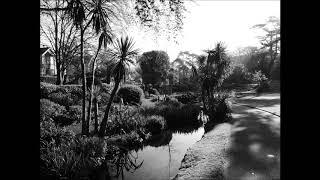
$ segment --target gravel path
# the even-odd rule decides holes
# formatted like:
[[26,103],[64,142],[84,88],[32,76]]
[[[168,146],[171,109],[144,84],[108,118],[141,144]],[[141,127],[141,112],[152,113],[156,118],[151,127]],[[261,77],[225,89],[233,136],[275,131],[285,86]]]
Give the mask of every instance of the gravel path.
[[234,120],[232,124],[226,123],[220,124],[210,131],[206,133],[202,139],[189,148],[181,164],[180,170],[175,179],[216,179],[245,180],[250,179],[255,180],[280,179],[280,93],[274,93],[272,94],[263,94],[259,96],[252,95],[248,95],[235,99],[232,108],[233,112],[232,115]]

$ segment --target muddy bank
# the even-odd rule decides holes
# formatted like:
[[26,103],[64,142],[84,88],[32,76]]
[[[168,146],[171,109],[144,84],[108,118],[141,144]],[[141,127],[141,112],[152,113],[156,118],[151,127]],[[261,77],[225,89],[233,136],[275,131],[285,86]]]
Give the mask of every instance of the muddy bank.
[[182,161],[181,166],[178,173],[175,177],[174,180],[187,179],[224,179],[224,172],[228,165],[227,154],[228,147],[230,146],[230,139],[231,125],[228,123],[224,123],[218,125],[213,129],[205,134],[202,139],[195,143],[192,147],[188,149]]

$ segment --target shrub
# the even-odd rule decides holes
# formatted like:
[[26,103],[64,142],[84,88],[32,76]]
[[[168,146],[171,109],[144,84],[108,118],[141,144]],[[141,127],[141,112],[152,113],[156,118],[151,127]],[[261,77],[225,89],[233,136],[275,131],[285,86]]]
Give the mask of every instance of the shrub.
[[[94,172],[97,168],[101,166],[104,160],[106,149],[106,143],[102,141],[96,137],[79,137],[71,136],[67,141],[62,141],[61,139],[59,144],[55,141],[48,142],[40,139],[40,176],[43,178],[47,178],[51,177],[55,179],[64,178],[70,179],[74,179],[89,178]],[[67,132],[63,131],[60,131],[62,134]]]
[[103,106],[107,105],[108,102],[110,98],[110,94],[102,91],[102,93],[101,91],[97,97],[98,102],[99,106]]
[[66,144],[70,143],[75,136],[73,132],[62,128],[57,127],[53,121],[42,121],[44,122],[40,122],[40,143],[51,144],[55,144],[53,145],[58,146],[62,143],[64,143]]
[[82,98],[82,90],[80,86],[71,85],[67,85],[59,86],[51,84],[41,82],[40,85],[40,99],[43,98],[48,99],[61,105],[68,106],[74,105],[78,104],[79,100],[83,99]]
[[261,70],[257,71],[254,71],[256,72],[252,74],[252,81],[260,84],[262,82],[268,80],[266,76],[261,72]]
[[269,90],[270,90],[270,85],[268,81],[264,81],[260,82],[256,90],[257,93],[260,93],[265,92]]
[[118,93],[117,93],[119,97],[122,97],[124,102],[126,103],[130,103],[141,104],[141,100],[144,96],[143,90],[139,87],[134,85],[124,85],[119,89]]
[[58,86],[51,84],[43,82],[40,82],[40,98],[48,98],[48,95],[53,92],[57,90],[58,88]]
[[153,88],[150,88],[148,91],[149,94],[157,95],[161,95],[160,94],[157,89]]
[[68,113],[70,117],[71,117],[76,121],[80,122],[82,115],[82,106],[77,105],[75,106],[70,106],[69,109]]
[[226,83],[246,83],[250,82],[249,73],[245,66],[242,64],[233,64],[232,68],[232,72],[231,73],[228,77],[228,78],[223,81]]
[[154,115],[152,116],[147,116],[146,119],[145,127],[147,131],[147,132],[151,132],[153,134],[158,134],[165,129],[165,128],[166,123],[163,117],[161,116]]
[[190,103],[194,103],[197,99],[197,95],[196,97],[193,93],[188,92],[188,93],[180,95],[176,95],[175,98],[180,102],[184,104]]
[[230,97],[230,94],[227,92],[217,92],[215,95],[215,99],[212,101],[210,101],[208,110],[206,113],[209,117],[209,121],[219,122],[223,122],[227,120],[231,112],[231,106],[228,100],[226,99]]
[[48,95],[48,99],[54,102],[64,106],[69,106],[76,105],[78,103],[78,99],[73,96],[69,93],[57,92],[53,92],[55,93],[52,93]]
[[40,99],[40,121],[50,118],[54,118],[55,117],[63,114],[67,112],[66,111],[65,107],[62,106],[51,101],[47,99]]
[[163,113],[169,128],[175,128],[183,126],[189,126],[202,124],[200,120],[198,120],[198,116],[200,112],[200,106],[195,104],[185,104],[187,105],[183,105],[180,107],[172,107],[166,108],[164,113]]
[[133,149],[137,147],[141,147],[142,143],[142,140],[137,132],[134,131],[126,134],[118,135],[111,137],[108,139],[108,143],[111,144],[118,146],[121,146],[129,149]]

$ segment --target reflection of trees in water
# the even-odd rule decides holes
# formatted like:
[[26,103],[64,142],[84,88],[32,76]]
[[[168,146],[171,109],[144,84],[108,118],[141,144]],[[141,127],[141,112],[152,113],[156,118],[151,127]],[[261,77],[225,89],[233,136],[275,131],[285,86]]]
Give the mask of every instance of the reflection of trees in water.
[[168,145],[172,138],[172,131],[168,130],[166,131],[165,131],[160,134],[154,135],[147,141],[145,145],[151,146],[154,147],[158,147]]
[[193,133],[199,129],[202,125],[203,124],[192,124],[194,125],[190,125],[177,128],[172,129],[173,133],[185,134],[189,134]]
[[114,152],[112,160],[110,161],[109,170],[110,171],[111,171],[110,175],[113,177],[119,177],[121,173],[121,179],[124,179],[124,169],[129,172],[133,173],[134,171],[142,166],[143,162],[143,161],[140,163],[137,162],[138,156],[138,155],[135,151],[131,151],[123,147],[119,147],[119,149],[115,152]]

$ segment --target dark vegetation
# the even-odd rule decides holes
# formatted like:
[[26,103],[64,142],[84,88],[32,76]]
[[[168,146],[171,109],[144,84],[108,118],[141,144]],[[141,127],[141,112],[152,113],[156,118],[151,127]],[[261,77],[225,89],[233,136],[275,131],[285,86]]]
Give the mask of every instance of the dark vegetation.
[[[222,43],[218,43],[215,48],[206,51],[202,56],[188,52],[180,52],[177,58],[170,63],[168,54],[163,51],[153,51],[145,52],[139,57],[140,52],[135,48],[133,39],[128,37],[114,38],[114,34],[109,23],[113,20],[118,21],[120,16],[127,17],[124,11],[118,11],[118,6],[127,5],[117,1],[111,2],[106,6],[109,1],[53,1],[41,0],[40,14],[49,17],[52,21],[53,27],[41,27],[42,34],[49,33],[48,39],[52,47],[57,67],[57,78],[41,77],[40,81],[52,82],[56,80],[56,85],[40,82],[40,176],[44,179],[97,179],[104,176],[108,179],[111,175],[106,169],[113,168],[116,176],[120,175],[121,169],[135,169],[142,165],[135,164],[130,155],[130,149],[138,149],[147,144],[158,147],[169,143],[173,132],[189,133],[206,123],[204,128],[208,129],[213,124],[229,121],[231,111],[229,102],[230,94],[227,87],[233,88],[235,84],[255,83],[257,93],[268,91],[270,78],[279,78],[280,59],[278,43],[280,39],[276,20],[272,19],[267,23],[275,23],[276,29],[272,31],[265,28],[265,24],[260,24],[255,27],[263,29],[267,34],[261,41],[263,46],[262,50],[255,49],[232,57],[226,54],[226,50]],[[133,14],[137,16],[142,25],[160,30],[158,26],[152,24],[162,13],[174,17],[174,23],[167,23],[167,29],[175,29],[173,35],[182,28],[184,5],[183,1],[169,0],[169,6],[165,5],[165,1],[160,0],[158,4],[146,1],[136,0]],[[130,65],[139,65],[135,71],[130,71]],[[97,40],[95,46],[89,43],[92,38]],[[231,63],[231,58],[238,59],[236,63]],[[87,52],[93,51],[94,55]],[[157,17],[153,18],[155,12]],[[103,46],[105,51],[101,51]]]

